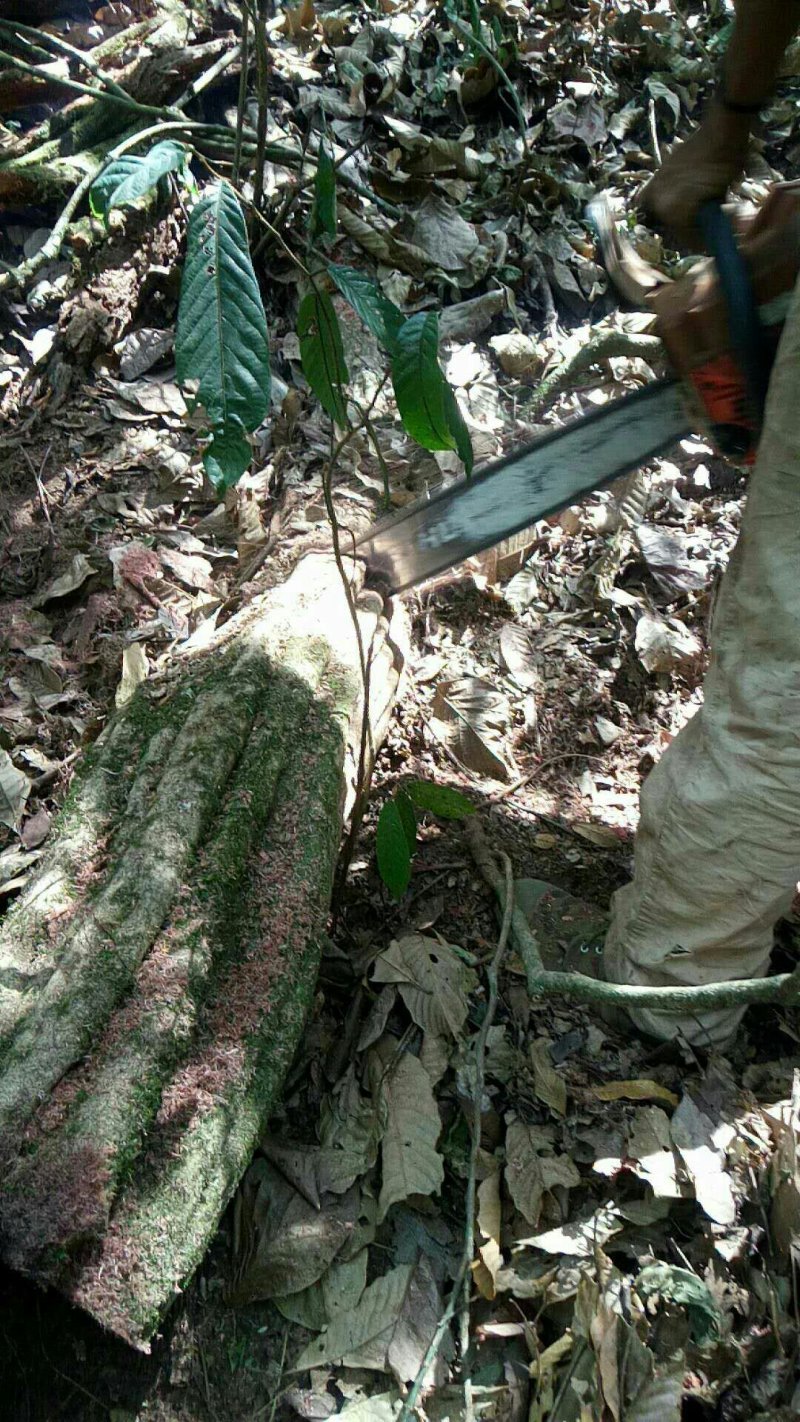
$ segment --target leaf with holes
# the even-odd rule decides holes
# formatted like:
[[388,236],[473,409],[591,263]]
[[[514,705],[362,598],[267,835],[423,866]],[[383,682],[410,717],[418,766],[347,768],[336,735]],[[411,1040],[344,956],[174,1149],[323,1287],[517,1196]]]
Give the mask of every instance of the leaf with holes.
[[411,876],[411,852],[406,826],[397,804],[393,799],[383,806],[379,816],[376,834],[376,852],[379,871],[384,883],[394,897],[399,899],[407,889]]
[[335,237],[337,224],[336,207],[336,173],[332,159],[325,146],[321,142],[317,162],[317,168],[314,185],[314,200],[311,221],[311,242],[320,237]]
[[343,387],[349,378],[338,317],[329,296],[323,292],[311,291],[302,300],[298,315],[298,331],[302,366],[305,377],[327,414],[341,429],[347,426],[347,413]]
[[377,984],[395,983],[414,1022],[425,1031],[459,1040],[467,1019],[469,993],[475,989],[477,979],[473,970],[461,961],[451,945],[421,934],[412,933],[392,942],[376,959],[372,981]]
[[475,808],[462,793],[447,786],[443,786],[427,781],[412,781],[406,788],[408,797],[417,808],[445,819],[460,819],[475,813]]
[[371,278],[356,269],[329,263],[328,272],[343,296],[378,342],[391,356],[395,353],[398,332],[406,320],[402,313]]
[[381,1093],[386,1105],[387,1121],[382,1144],[382,1182],[379,1200],[379,1220],[383,1220],[392,1204],[414,1195],[430,1195],[440,1190],[444,1177],[443,1160],[436,1147],[441,1128],[441,1122],[430,1079],[418,1058],[407,1053],[402,1055],[394,1068],[382,1076]]
[[249,254],[246,228],[238,199],[229,184],[220,181],[193,209],[189,221],[187,250],[182,279],[175,348],[178,381],[183,387],[191,382],[196,388],[195,402],[204,406],[214,438],[210,449],[209,473],[216,483],[234,483],[245,467],[243,435],[257,428],[269,409],[270,377],[267,327],[261,296]]

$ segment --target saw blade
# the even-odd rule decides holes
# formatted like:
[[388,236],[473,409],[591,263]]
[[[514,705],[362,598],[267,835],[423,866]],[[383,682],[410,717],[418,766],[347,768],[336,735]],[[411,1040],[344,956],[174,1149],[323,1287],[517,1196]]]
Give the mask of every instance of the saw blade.
[[641,466],[691,431],[691,420],[686,410],[678,383],[670,381],[652,384],[543,435],[529,445],[484,467],[470,479],[463,479],[410,506],[373,529],[356,544],[356,556],[366,561],[369,575],[388,587],[389,592],[399,592],[502,542],[541,519],[575,503],[613,479]]

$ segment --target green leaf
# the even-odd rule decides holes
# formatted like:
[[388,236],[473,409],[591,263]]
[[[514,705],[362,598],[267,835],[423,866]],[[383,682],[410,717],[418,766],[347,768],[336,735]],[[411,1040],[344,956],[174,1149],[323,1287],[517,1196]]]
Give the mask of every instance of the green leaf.
[[450,429],[445,404],[446,384],[438,360],[438,317],[433,313],[420,312],[406,320],[398,333],[391,371],[395,396],[402,422],[408,434],[424,448],[432,451],[455,448],[455,439]]
[[303,372],[311,387],[328,415],[342,428],[347,427],[347,412],[342,386],[349,380],[338,317],[329,296],[324,292],[310,291],[301,302],[298,317],[298,331]]
[[203,457],[204,466],[215,488],[221,491],[237,483],[248,467],[252,456],[252,449],[246,438],[235,430],[214,431],[212,442],[204,452]]
[[143,159],[134,155],[123,155],[112,162],[97,178],[90,188],[89,197],[91,211],[94,216],[101,219],[105,218],[111,197],[124,180],[140,169]]
[[314,185],[314,202],[311,223],[311,242],[321,236],[335,237],[337,225],[336,208],[336,173],[333,161],[325,146],[321,142],[317,162],[317,168]]
[[376,834],[376,850],[379,872],[384,883],[394,897],[399,899],[407,889],[411,876],[411,855],[406,831],[400,811],[395,801],[390,799],[383,807],[379,816]]
[[445,414],[450,432],[452,436],[456,451],[464,464],[466,475],[470,476],[472,472],[474,463],[474,455],[469,432],[454,393],[449,384],[445,383]]
[[204,405],[214,437],[220,472],[229,460],[242,459],[244,442],[234,444],[232,437],[254,430],[263,420],[269,407],[270,379],[267,325],[259,289],[250,258],[245,225],[238,199],[229,184],[220,181],[191,211],[182,279],[175,348],[178,383],[197,382],[197,402]]
[[461,819],[475,813],[475,806],[460,792],[449,787],[425,781],[413,781],[406,786],[408,797],[417,808],[445,819]]
[[406,835],[410,856],[414,854],[416,847],[416,834],[417,830],[416,819],[413,804],[407,793],[401,789],[396,792],[394,797]]
[[341,293],[376,339],[390,355],[394,354],[398,333],[405,320],[403,314],[382,291],[376,282],[359,270],[350,267],[329,263],[328,272]]
[[183,145],[171,140],[165,140],[155,145],[138,163],[137,168],[126,175],[113,192],[108,202],[106,211],[137,201],[153,188],[168,173],[181,169],[186,161],[187,151]]
[[644,1300],[658,1297],[667,1302],[678,1304],[686,1309],[693,1339],[701,1346],[719,1335],[719,1312],[713,1297],[704,1281],[688,1270],[660,1262],[645,1267],[636,1279],[636,1289]]

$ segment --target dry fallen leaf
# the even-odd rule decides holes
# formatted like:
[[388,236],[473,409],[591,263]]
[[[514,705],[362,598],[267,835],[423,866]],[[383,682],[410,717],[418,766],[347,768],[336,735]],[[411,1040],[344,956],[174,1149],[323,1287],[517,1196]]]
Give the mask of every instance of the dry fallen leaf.
[[589,1094],[602,1101],[632,1100],[637,1101],[659,1101],[674,1107],[678,1106],[680,1098],[673,1092],[650,1079],[633,1079],[606,1083],[589,1088]]

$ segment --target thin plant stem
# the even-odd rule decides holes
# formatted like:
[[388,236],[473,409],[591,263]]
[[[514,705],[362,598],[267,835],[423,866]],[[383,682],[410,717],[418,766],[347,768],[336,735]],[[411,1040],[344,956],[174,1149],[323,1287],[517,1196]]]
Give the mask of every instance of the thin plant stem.
[[[486,1010],[476,1041],[472,1134],[465,1204],[465,1224],[464,1257],[470,1267],[474,1256],[477,1183],[477,1164],[481,1138],[482,1108],[485,1083],[485,1055],[489,1032],[493,1024],[497,1009],[499,995],[498,988],[499,972],[505,955],[510,935],[514,900],[513,889],[513,870],[509,857],[502,854],[505,884],[505,904],[500,934],[495,954],[487,967],[488,996]],[[474,1414],[471,1371],[469,1356],[469,1329],[472,1274],[469,1266],[464,1277],[459,1327],[465,1422],[473,1422]]]
[[249,33],[250,15],[249,4],[243,3],[242,8],[241,67],[239,89],[238,94],[236,136],[233,159],[232,180],[235,186],[239,181],[242,152],[242,139],[247,91],[247,83],[249,68]]
[[259,0],[254,18],[256,65],[256,77],[258,108],[256,132],[257,140],[255,163],[253,204],[256,211],[260,211],[263,203],[264,166],[266,155],[266,139],[268,116],[268,56],[265,33],[268,14],[267,0]]

